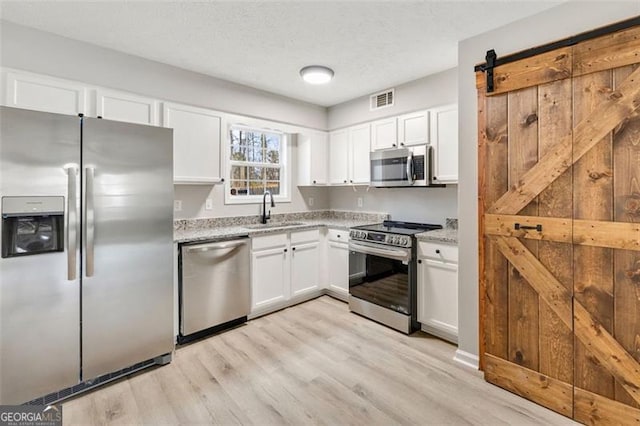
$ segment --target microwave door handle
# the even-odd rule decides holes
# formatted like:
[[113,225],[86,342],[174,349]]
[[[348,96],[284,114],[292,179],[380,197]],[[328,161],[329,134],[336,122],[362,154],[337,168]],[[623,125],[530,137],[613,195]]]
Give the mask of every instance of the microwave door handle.
[[406,166],[407,180],[409,184],[413,184],[414,183],[413,172],[413,153],[409,153],[407,160]]

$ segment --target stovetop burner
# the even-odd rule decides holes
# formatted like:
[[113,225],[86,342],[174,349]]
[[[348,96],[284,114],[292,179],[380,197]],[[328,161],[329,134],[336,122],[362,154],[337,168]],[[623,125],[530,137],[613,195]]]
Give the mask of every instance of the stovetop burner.
[[385,221],[381,224],[365,225],[351,228],[350,233],[350,239],[355,240],[400,247],[409,248],[413,247],[415,239],[414,235],[423,232],[442,228],[441,225],[394,221]]
[[369,231],[390,233],[404,235],[412,235],[431,230],[442,229],[442,226],[437,224],[427,224],[410,222],[396,221],[388,221],[379,224],[365,225],[351,228],[353,229]]

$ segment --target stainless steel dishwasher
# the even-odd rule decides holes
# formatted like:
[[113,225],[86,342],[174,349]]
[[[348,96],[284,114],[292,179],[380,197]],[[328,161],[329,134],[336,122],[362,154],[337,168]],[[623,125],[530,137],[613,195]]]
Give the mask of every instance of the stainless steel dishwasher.
[[179,319],[180,323],[178,343],[185,343],[212,333],[246,322],[251,306],[249,238],[193,244],[184,244],[180,245]]

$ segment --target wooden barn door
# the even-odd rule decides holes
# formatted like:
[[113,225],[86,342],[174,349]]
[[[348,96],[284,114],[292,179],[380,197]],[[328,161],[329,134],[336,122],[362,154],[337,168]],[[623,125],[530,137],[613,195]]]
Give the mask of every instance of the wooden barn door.
[[620,424],[640,422],[640,66],[640,26],[621,31],[494,68],[494,91],[486,94],[486,76],[482,71],[477,74],[479,115],[479,204],[481,233],[481,269],[482,361],[486,380],[587,424]]

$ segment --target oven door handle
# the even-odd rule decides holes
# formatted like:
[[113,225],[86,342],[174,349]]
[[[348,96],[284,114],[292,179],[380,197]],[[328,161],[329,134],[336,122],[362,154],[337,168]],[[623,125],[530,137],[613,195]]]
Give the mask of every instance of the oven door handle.
[[349,249],[359,253],[374,255],[382,257],[400,261],[407,262],[411,259],[411,254],[403,250],[384,249],[356,243],[357,242],[349,242]]

